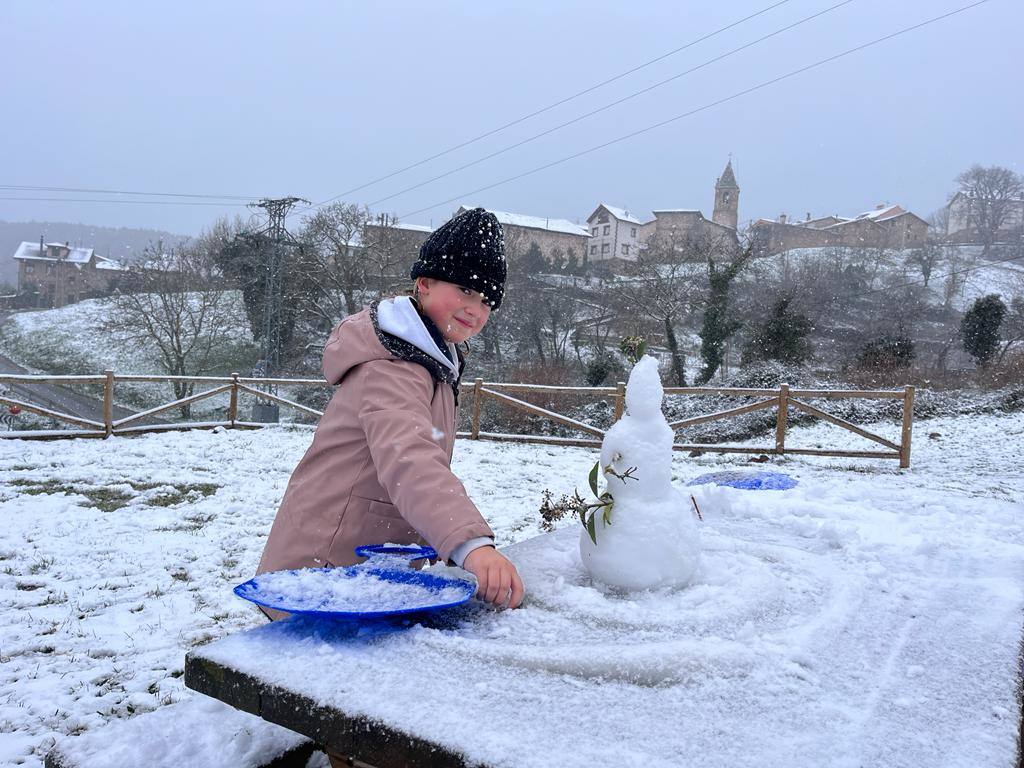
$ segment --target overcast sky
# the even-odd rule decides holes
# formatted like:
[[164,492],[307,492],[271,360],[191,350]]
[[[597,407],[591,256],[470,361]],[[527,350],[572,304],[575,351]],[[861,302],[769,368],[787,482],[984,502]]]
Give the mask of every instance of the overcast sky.
[[[882,202],[899,203],[925,217],[947,200],[957,173],[975,162],[1024,170],[1024,101],[1020,96],[1024,2],[995,0],[596,151],[484,191],[477,190],[707,105],[823,59],[967,4],[972,0],[857,0],[558,131],[402,195],[387,197],[681,73],[840,2],[836,0],[792,0],[560,106],[428,163],[357,191],[348,191],[564,99],[774,5],[779,0],[587,2],[245,2],[182,0],[164,3],[7,0],[0,9],[3,123],[0,184],[255,197],[295,195],[317,203],[338,195],[413,223],[440,224],[461,202],[525,214],[584,220],[601,201],[626,207],[646,221],[653,208],[697,208],[711,215],[713,186],[731,153],[740,188],[740,218],[860,213]],[[0,200],[0,221],[53,220],[159,228],[191,235],[222,214],[249,213],[243,205],[191,205],[24,201]],[[114,197],[0,188],[0,197]]]

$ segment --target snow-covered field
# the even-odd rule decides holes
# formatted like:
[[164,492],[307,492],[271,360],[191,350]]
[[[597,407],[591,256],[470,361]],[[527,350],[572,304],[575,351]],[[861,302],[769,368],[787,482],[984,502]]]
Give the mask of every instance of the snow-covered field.
[[[944,247],[933,265],[928,286],[929,301],[938,306],[944,304],[947,289],[951,305],[959,311],[967,311],[976,299],[989,294],[999,294],[1007,302],[1024,291],[1024,265],[1018,256],[1002,254],[982,259],[980,246]],[[878,269],[877,279],[896,279],[907,284],[917,284],[924,281],[919,268],[912,261],[913,249],[866,252],[854,249],[820,248],[798,248],[759,260],[756,264],[757,270],[777,275],[825,260],[856,264],[866,262]]]
[[[111,329],[112,307],[105,299],[91,299],[57,309],[13,313],[0,327],[0,353],[36,373],[79,374],[101,374],[108,369],[120,374],[164,375],[155,343],[130,339]],[[227,375],[235,371],[248,376],[259,352],[245,323],[240,293],[231,290],[227,293],[228,309],[225,314],[234,320],[231,324],[216,330],[221,339],[210,375]],[[170,384],[153,382],[135,383],[119,382],[115,388],[115,402],[128,408],[140,409],[176,399]],[[197,416],[226,408],[226,400],[222,397],[198,402],[193,409]],[[87,394],[98,397],[100,392],[95,388]]]
[[[800,480],[798,488],[782,492],[706,491],[704,496],[706,565],[695,586],[669,599],[679,615],[661,617],[700,646],[712,632],[724,645],[716,663],[742,658],[755,667],[783,657],[804,675],[779,680],[779,706],[762,727],[748,723],[765,753],[742,754],[709,744],[701,765],[822,765],[822,754],[843,765],[939,765],[1006,768],[1014,764],[1019,711],[1017,658],[1024,604],[1024,474],[1018,452],[1024,441],[1024,414],[933,419],[916,424],[913,469],[901,472],[894,461],[795,457],[772,464]],[[180,678],[187,649],[262,622],[252,608],[232,595],[231,587],[251,576],[289,474],[311,439],[307,427],[277,427],[258,431],[217,431],[56,442],[0,441],[0,596],[6,609],[0,618],[0,764],[39,766],[55,739],[191,697]],[[597,451],[461,441],[456,446],[455,468],[505,544],[538,534],[540,493],[583,489]],[[857,437],[826,425],[794,429],[786,439],[790,446],[864,447]],[[745,466],[743,457],[675,456],[674,473],[677,483],[716,469]],[[696,687],[722,697],[696,702],[709,716],[729,712],[730,685]],[[559,601],[594,593],[591,588],[540,583],[533,592]],[[782,743],[786,720],[831,724],[804,734],[798,746]],[[822,646],[836,649],[834,666],[803,654]],[[800,704],[796,689],[843,692]],[[554,729],[561,718],[583,716],[555,708],[546,714]],[[963,747],[934,752],[955,733]],[[726,670],[700,672],[704,679],[731,679]],[[824,707],[811,717],[791,706]],[[498,620],[529,622],[527,611]],[[601,729],[600,713],[585,713]]]

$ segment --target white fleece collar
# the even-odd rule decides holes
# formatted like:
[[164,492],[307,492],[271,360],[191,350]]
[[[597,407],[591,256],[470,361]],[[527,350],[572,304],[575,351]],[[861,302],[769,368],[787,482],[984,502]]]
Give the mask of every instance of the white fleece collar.
[[425,326],[410,297],[402,296],[380,301],[377,307],[377,318],[380,329],[413,345],[457,374],[459,368],[451,361],[457,358],[456,348],[451,342],[447,344],[451,352],[452,359],[449,359],[439,347]]

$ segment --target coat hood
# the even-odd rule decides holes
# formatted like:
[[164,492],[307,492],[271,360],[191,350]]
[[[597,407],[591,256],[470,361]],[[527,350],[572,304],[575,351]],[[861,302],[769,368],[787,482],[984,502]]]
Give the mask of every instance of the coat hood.
[[455,345],[448,343],[451,359],[442,351],[424,324],[410,297],[402,296],[373,303],[369,308],[345,318],[334,331],[325,347],[323,359],[323,372],[327,381],[336,386],[356,366],[372,360],[398,358],[423,365],[436,380],[445,382],[457,389],[463,361]]

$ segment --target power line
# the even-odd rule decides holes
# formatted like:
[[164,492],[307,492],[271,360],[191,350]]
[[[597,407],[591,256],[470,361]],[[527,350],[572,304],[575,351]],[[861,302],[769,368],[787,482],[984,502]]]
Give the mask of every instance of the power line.
[[15,191],[61,192],[76,193],[101,194],[118,194],[144,196],[175,197],[195,198],[249,200],[261,197],[257,195],[249,196],[209,194],[176,193],[103,189],[45,186],[13,185],[0,185],[0,189]]
[[338,194],[307,208],[295,212],[299,213],[321,207],[340,198],[393,177],[481,140],[553,109],[645,68],[713,37],[789,2],[791,0],[780,0],[760,10],[643,63],[544,107],[439,152],[421,160]]
[[221,203],[211,202],[172,201],[154,200],[101,199],[97,198],[57,198],[35,197],[0,197],[0,200],[7,200],[33,202],[65,202],[88,203],[138,204],[161,205],[215,206],[219,207],[234,206],[245,207],[247,203],[239,203],[225,202]]
[[978,1],[897,31],[776,77],[689,111],[581,151],[496,182],[419,209],[402,214],[400,219],[439,207],[523,178],[643,134],[751,93],[870,47],[984,4],[989,0],[976,0]]
[[446,172],[369,203],[371,207],[427,185],[441,179],[517,148],[614,107],[724,59],[762,42],[853,2],[855,0],[843,0],[838,3],[725,53],[719,55],[680,73],[618,99],[577,117]]

